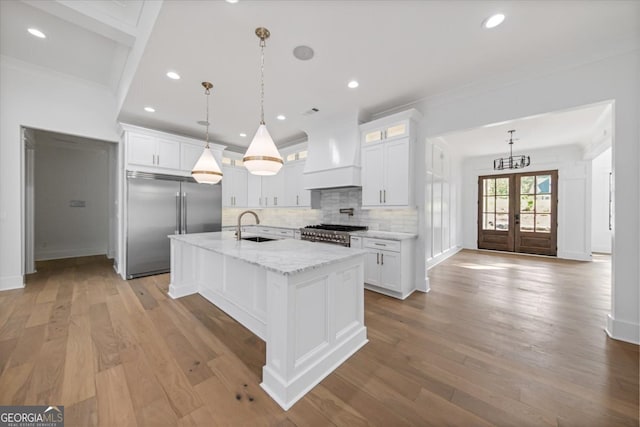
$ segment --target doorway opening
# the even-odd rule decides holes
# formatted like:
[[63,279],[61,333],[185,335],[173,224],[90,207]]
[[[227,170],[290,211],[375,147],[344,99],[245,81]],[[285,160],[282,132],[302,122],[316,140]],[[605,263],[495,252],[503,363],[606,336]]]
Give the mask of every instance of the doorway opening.
[[30,128],[23,128],[25,186],[24,190],[24,274],[36,273],[36,261],[101,255],[114,259],[116,254],[117,230],[116,208],[117,182],[117,143]]
[[478,180],[478,249],[489,249],[513,252],[557,256],[557,228],[558,170],[482,176]]

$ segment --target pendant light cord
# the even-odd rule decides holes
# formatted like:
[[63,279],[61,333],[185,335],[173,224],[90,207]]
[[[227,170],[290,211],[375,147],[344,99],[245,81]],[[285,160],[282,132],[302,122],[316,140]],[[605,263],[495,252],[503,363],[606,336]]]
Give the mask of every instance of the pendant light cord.
[[261,56],[261,122],[260,120],[261,125],[265,125],[264,114],[264,49],[266,44],[264,38],[260,38]]
[[205,90],[206,100],[206,140],[205,149],[209,149],[209,99],[210,91],[207,87]]

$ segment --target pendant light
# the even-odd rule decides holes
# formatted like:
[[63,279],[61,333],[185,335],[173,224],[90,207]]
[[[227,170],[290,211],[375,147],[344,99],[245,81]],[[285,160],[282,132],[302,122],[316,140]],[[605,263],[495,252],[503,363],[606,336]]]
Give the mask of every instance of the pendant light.
[[530,156],[521,155],[517,156],[513,156],[513,142],[514,144],[513,134],[516,130],[509,130],[508,132],[510,135],[509,143],[510,149],[510,156],[505,158],[499,158],[494,160],[494,170],[516,169],[520,169],[526,167],[530,165]]
[[259,37],[261,50],[261,119],[259,127],[254,137],[243,158],[244,166],[253,174],[267,176],[277,174],[283,164],[283,160],[266,127],[264,119],[264,54],[265,40],[270,36],[270,32],[266,28],[260,27],[255,30],[255,34]]
[[209,145],[209,103],[210,89],[214,86],[209,82],[202,82],[202,85],[205,89],[205,94],[207,98],[206,107],[206,143],[203,152],[193,168],[191,172],[192,176],[198,183],[213,184],[217,184],[221,180],[223,175],[220,168],[211,151]]

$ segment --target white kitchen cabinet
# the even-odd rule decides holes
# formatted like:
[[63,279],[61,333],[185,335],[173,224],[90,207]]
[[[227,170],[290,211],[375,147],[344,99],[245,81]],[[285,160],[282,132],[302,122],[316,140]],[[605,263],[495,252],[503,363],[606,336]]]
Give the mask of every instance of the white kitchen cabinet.
[[[192,168],[202,153],[204,143],[198,140],[140,127],[121,123],[122,131],[122,140],[125,157],[126,170],[186,176],[190,176]],[[215,158],[220,162],[222,151],[225,147],[217,144],[210,143],[211,150]]]
[[393,207],[408,207],[413,205],[413,147],[415,143],[415,123],[421,115],[413,109],[364,124],[360,126],[362,137],[361,147],[362,173],[362,208]]
[[362,238],[362,248],[366,250],[364,270],[364,277],[365,285],[368,289],[398,298],[404,299],[413,291],[414,287],[413,255],[414,251],[414,239],[405,239],[400,241],[372,238]]
[[284,205],[288,207],[310,207],[310,190],[305,190],[303,186],[303,181],[304,161],[295,161],[297,162],[288,163],[283,167],[284,177]]
[[180,150],[180,168],[181,170],[190,172],[191,171],[202,154],[204,149],[204,145],[197,145],[185,143],[181,143]]
[[262,177],[260,176],[247,173],[248,182],[247,185],[247,207],[252,208],[264,208],[264,200],[262,194]]
[[247,170],[242,167],[226,167],[222,167],[223,176],[222,185],[222,207],[247,207],[247,199],[248,183]]
[[129,163],[170,169],[180,169],[180,147],[179,143],[154,137],[137,134],[131,134],[127,142]]
[[285,183],[283,170],[272,176],[262,176],[262,195],[264,204],[263,207],[281,207],[286,206],[284,198],[284,189]]

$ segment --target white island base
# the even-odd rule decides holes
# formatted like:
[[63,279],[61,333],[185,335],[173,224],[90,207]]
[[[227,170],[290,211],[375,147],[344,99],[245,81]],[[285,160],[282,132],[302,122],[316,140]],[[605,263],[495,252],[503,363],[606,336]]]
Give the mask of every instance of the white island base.
[[245,241],[236,242],[224,232],[171,236],[171,282],[168,294],[173,298],[199,293],[266,342],[266,359],[261,386],[285,411],[359,349],[368,342],[364,325],[364,263],[363,252],[358,250],[295,240],[283,240],[260,243]]

